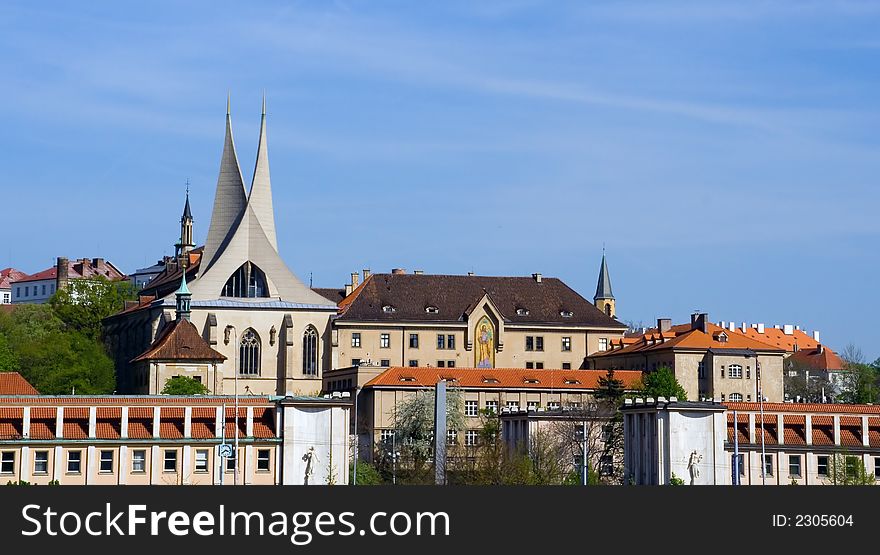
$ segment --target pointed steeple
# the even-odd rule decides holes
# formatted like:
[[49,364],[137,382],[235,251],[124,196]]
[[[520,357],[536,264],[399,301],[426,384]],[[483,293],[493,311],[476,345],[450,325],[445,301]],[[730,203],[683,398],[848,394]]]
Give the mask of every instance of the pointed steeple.
[[594,301],[602,299],[614,299],[612,291],[611,282],[606,260],[604,249],[599,274],[596,293],[594,297]]
[[186,198],[184,210],[182,216],[182,220],[192,220],[192,216],[190,207],[189,196],[189,180],[187,180],[186,194]]
[[261,123],[256,163],[250,193],[247,201],[272,247],[277,251],[277,243],[268,158],[266,130],[266,99],[264,94],[263,99]]
[[176,251],[175,256],[179,257],[187,253],[194,248],[193,235],[193,220],[190,207],[189,196],[189,180],[187,180],[186,199],[182,216],[180,220],[180,235],[179,242],[175,245]]
[[233,139],[229,97],[227,103],[225,141],[221,160],[211,220],[200,265],[200,273],[204,272],[210,266],[225,243],[229,240],[238,221],[241,217],[247,203],[247,197]]

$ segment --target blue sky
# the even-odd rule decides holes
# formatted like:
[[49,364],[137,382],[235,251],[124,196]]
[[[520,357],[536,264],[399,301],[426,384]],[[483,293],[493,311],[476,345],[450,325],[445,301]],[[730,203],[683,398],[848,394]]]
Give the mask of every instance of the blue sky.
[[0,95],[4,242],[0,262],[32,273],[50,266],[56,256],[104,256],[130,272],[170,252],[177,236],[186,178],[190,178],[197,241],[205,240],[222,145],[226,91],[231,90],[236,143],[246,180],[253,170],[262,90],[268,91],[269,147],[280,251],[297,275],[320,286],[341,286],[353,270],[423,269],[427,272],[557,276],[591,298],[605,243],[621,319],[650,322],[661,316],[683,322],[695,308],[709,312],[710,319],[792,324],[821,330],[823,341],[838,350],[854,342],[872,359],[880,354],[875,277],[880,269],[877,177],[880,171],[880,3],[840,2],[519,2],[252,2],[122,3],[4,2],[0,10]]

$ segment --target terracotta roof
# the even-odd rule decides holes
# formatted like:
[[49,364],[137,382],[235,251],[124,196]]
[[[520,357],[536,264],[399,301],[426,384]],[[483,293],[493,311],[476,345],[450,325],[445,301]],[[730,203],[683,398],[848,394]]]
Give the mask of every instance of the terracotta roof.
[[784,329],[776,328],[772,326],[765,326],[763,334],[758,333],[758,329],[749,327],[744,333],[741,327],[735,328],[734,333],[758,340],[784,349],[788,352],[793,352],[796,344],[799,349],[816,349],[818,343],[812,337],[801,330],[795,330],[789,335],[784,333]]
[[199,419],[193,418],[191,425],[191,437],[198,439],[211,439],[215,437],[215,420]]
[[[557,278],[543,277],[540,283],[532,277],[495,277],[462,275],[372,274],[350,295],[339,303],[340,311],[339,321],[412,322],[466,322],[466,315],[487,294],[506,323],[569,325],[621,329],[626,329],[625,325],[606,315],[590,302]],[[393,307],[393,311],[384,311],[385,306]],[[438,310],[429,312],[429,306]]]
[[132,362],[155,360],[183,360],[220,361],[227,360],[225,356],[213,349],[199,333],[195,326],[190,321],[183,319],[177,319],[166,325],[159,334],[148,350],[132,360]]
[[[124,274],[110,262],[103,259],[74,259],[68,261],[68,275],[70,279],[89,279],[102,277],[111,280],[120,280],[125,278]],[[49,279],[56,279],[57,275],[57,265],[50,268],[14,281],[18,283],[35,281]]]
[[861,437],[861,428],[855,429],[849,427],[841,427],[840,432],[840,443],[842,446],[853,447],[859,447],[863,445]]
[[812,442],[814,445],[825,446],[834,445],[833,435],[833,431],[830,427],[820,426],[813,426],[812,430],[813,432]]
[[802,426],[786,426],[784,429],[784,443],[788,445],[806,445],[805,434],[805,428]]
[[[599,379],[606,376],[606,370],[571,370],[543,369],[537,370],[517,368],[466,368],[462,367],[450,368],[422,367],[391,367],[366,383],[364,387],[433,387],[439,380],[454,378],[453,386],[465,388],[547,389],[572,390],[594,390],[598,387]],[[642,372],[628,370],[614,371],[615,378],[622,380],[628,389],[641,382]]]
[[86,439],[88,436],[88,421],[78,420],[80,419],[68,420],[66,417],[63,423],[62,432],[64,439]]
[[625,342],[615,341],[613,345],[625,345],[621,348],[616,348],[591,354],[590,357],[611,357],[633,353],[652,352],[675,349],[682,349],[705,350],[711,349],[720,351],[733,349],[742,350],[783,352],[781,348],[738,334],[733,333],[712,323],[707,323],[707,333],[695,328],[690,324],[683,324],[674,326],[669,330],[661,333],[654,330],[644,333],[634,341]]
[[803,366],[811,369],[824,370],[840,370],[846,367],[844,361],[832,350],[823,346],[816,348],[800,349],[789,357],[789,363]]
[[129,419],[128,426],[128,437],[134,439],[148,439],[153,437],[152,428],[152,420],[140,419]]
[[0,395],[39,395],[38,391],[26,380],[18,372],[0,372]]
[[53,422],[42,420],[30,421],[30,432],[29,437],[32,439],[55,439],[55,423]]
[[11,282],[19,280],[28,277],[26,273],[11,267],[0,270],[0,289],[11,289]]
[[183,428],[183,422],[175,420],[176,421],[164,421],[160,422],[160,439],[181,439],[184,437]]
[[[763,403],[763,409],[765,413],[770,412],[816,413],[826,413],[830,414],[841,413],[872,414],[875,415],[880,414],[880,405],[835,404],[807,403]],[[727,402],[723,403],[729,410],[748,411],[759,411],[762,406],[758,403],[734,402]],[[816,422],[816,417],[814,417],[812,422]]]
[[[166,395],[144,396],[109,395],[103,396],[52,396],[48,395],[26,396],[8,396],[0,395],[0,406],[31,406],[31,418],[35,418],[35,414],[48,414],[42,418],[55,418],[55,407],[64,405],[66,413],[70,407],[109,406],[120,407],[124,406],[135,407],[129,409],[130,419],[136,410],[144,410],[148,418],[152,419],[152,406],[209,406],[213,407],[232,404],[234,399],[233,395],[225,396],[206,395],[202,396],[170,396]],[[274,404],[267,395],[244,395],[239,397],[238,402],[241,407]],[[44,413],[38,411],[49,411]]]
[[[140,296],[151,296],[154,298],[162,298],[174,292],[180,286],[182,270],[173,258],[169,263],[165,265],[165,269],[151,280],[139,293]],[[198,273],[202,252],[204,247],[199,247],[189,251],[189,263],[186,269],[186,277],[188,282],[195,280]]]
[[101,439],[119,439],[121,436],[121,422],[117,419],[112,421],[96,421],[96,438]]

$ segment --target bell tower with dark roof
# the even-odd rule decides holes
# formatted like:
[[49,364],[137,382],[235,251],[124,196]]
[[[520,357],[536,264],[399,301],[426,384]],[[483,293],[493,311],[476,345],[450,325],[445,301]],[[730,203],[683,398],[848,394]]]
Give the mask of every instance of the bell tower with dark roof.
[[613,318],[616,317],[616,300],[612,292],[611,282],[605,255],[604,248],[598,279],[597,287],[594,299],[594,305],[607,315]]
[[186,254],[195,247],[193,239],[193,220],[190,207],[189,196],[189,182],[187,179],[187,185],[185,206],[180,221],[180,237],[179,242],[175,245],[176,249],[176,258]]

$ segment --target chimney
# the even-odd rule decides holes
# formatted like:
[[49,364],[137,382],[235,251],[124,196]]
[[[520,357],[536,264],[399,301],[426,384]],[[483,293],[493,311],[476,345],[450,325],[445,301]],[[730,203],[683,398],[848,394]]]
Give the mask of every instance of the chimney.
[[783,327],[784,334],[787,335],[793,335],[794,331],[794,326],[789,324],[785,324]]
[[704,333],[708,333],[709,321],[707,313],[693,313],[692,316],[692,329],[701,331]]
[[814,341],[818,342],[820,339],[820,333],[818,330],[814,330],[812,336]]
[[731,332],[735,331],[736,327],[734,322],[732,320],[729,324],[728,328]]
[[466,273],[468,274],[466,275],[470,276],[474,276],[475,274],[474,272],[470,271]]
[[64,257],[58,257],[56,267],[56,290],[64,289],[67,287],[69,278],[69,260]]
[[824,346],[820,343],[818,343],[817,346],[817,353],[820,354],[824,353]]
[[394,275],[405,275],[407,271],[403,268],[393,268],[391,272],[393,276]]
[[423,275],[424,273],[424,271],[422,270],[414,270],[414,275]]
[[742,322],[742,332],[745,333],[747,332],[748,328],[747,324],[746,322]]
[[532,276],[537,283],[542,283],[542,274],[540,273],[533,273]]
[[345,295],[346,297],[350,295],[352,293],[353,289],[351,284],[349,283],[350,284],[345,284]]
[[369,277],[371,274],[371,270],[369,269],[363,269],[362,272],[363,276],[363,280],[366,281]]
[[762,334],[766,333],[765,332],[765,324],[763,323],[759,323],[756,325],[757,333]]
[[359,283],[359,276],[358,272],[353,272],[350,274],[351,278],[351,283],[352,289],[354,289],[358,287]]
[[667,318],[658,318],[657,321],[657,328],[660,333],[668,332],[672,328],[672,323],[671,319]]
[[105,260],[103,259],[105,258],[93,258],[92,261],[92,267],[96,269],[104,265]]

